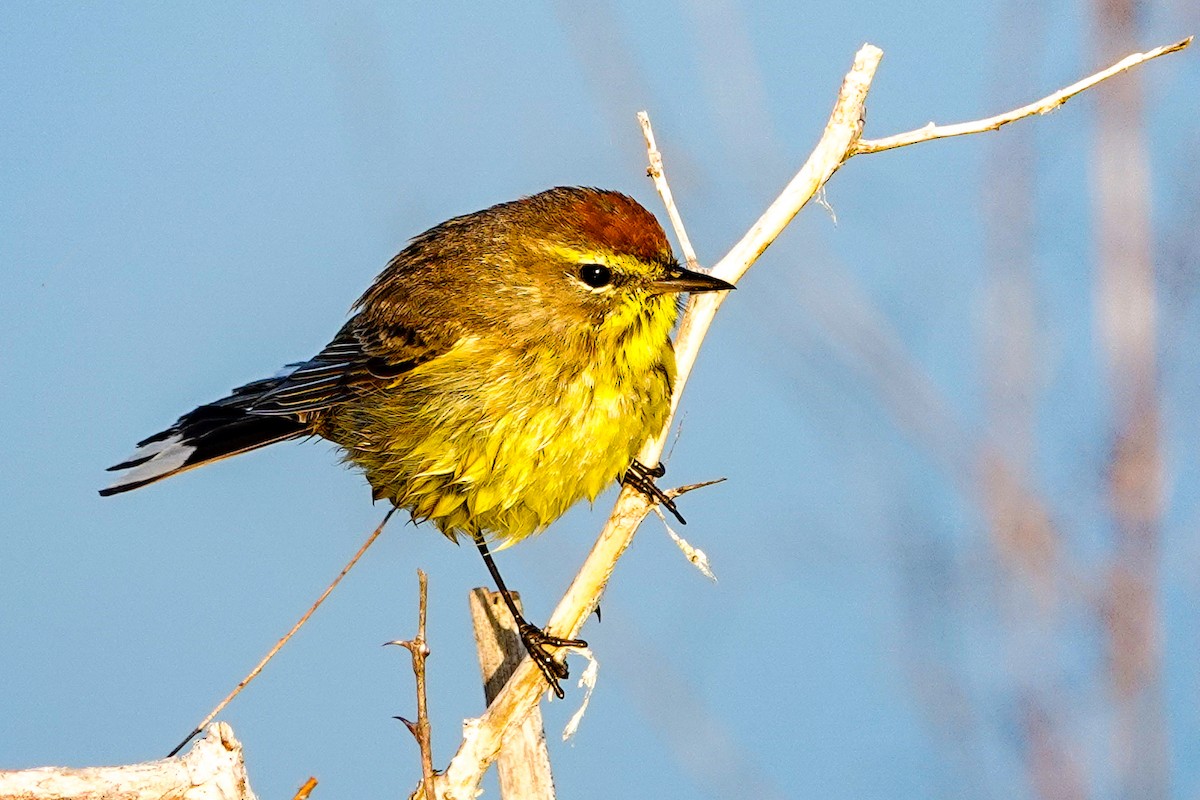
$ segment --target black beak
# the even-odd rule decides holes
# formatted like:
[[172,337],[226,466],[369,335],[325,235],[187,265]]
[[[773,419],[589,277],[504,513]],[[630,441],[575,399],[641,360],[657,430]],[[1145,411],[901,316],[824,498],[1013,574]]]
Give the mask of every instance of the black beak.
[[735,286],[723,280],[710,275],[686,269],[675,264],[667,269],[663,278],[650,282],[650,288],[657,293],[674,293],[689,292],[693,293],[734,290]]

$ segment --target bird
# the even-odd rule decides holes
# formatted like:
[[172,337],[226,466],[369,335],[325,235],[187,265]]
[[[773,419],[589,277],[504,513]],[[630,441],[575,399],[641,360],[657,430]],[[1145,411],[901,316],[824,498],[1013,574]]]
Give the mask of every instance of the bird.
[[676,509],[653,482],[664,473],[661,465],[642,465],[634,458],[644,442],[662,428],[669,411],[676,370],[671,336],[684,294],[732,290],[729,282],[679,264],[657,219],[633,198],[619,192],[588,187],[562,186],[447,220],[412,238],[351,308],[351,316],[326,347],[307,361],[292,363],[276,375],[242,385],[223,398],[199,406],[162,431],[140,441],[132,455],[108,469],[122,474],[99,494],[116,495],[209,463],[286,440],[318,436],[339,446],[344,461],[362,471],[376,501],[385,500],[453,540],[473,541],[513,616],[527,651],[559,698],[568,669],[551,655],[557,648],[585,646],[585,641],[551,636],[523,618],[492,559],[489,544],[501,549],[543,530],[579,500],[592,500],[613,482],[625,482]]

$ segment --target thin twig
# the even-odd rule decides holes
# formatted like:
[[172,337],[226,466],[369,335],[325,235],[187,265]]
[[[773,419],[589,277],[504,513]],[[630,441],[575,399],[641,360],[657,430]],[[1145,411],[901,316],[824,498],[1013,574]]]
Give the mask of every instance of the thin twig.
[[429,652],[426,636],[427,604],[427,574],[422,570],[418,570],[419,584],[419,620],[417,640],[412,649],[417,694],[419,743],[421,752],[423,782],[426,789],[426,800],[433,800],[433,774],[431,740],[427,701],[427,677],[426,662]]
[[299,630],[323,603],[379,536],[396,509],[394,507],[387,512],[382,520],[337,576],[327,587],[307,611],[220,703],[216,706],[194,730],[167,755],[173,757],[209,724],[252,680],[258,676],[266,665]]
[[1003,126],[1019,119],[1048,113],[1082,92],[1111,77],[1160,56],[1182,50],[1189,46],[1194,38],[1190,36],[1173,44],[1155,48],[1149,51],[1130,55],[1107,68],[1039,100],[1008,112],[980,120],[946,125],[937,125],[931,122],[920,129],[879,139],[860,139],[851,155],[879,152],[931,140],[997,130]]
[[672,499],[693,491],[725,482],[728,478],[720,477],[699,482],[683,485],[670,489],[664,491],[664,495]]
[[647,147],[649,165],[647,172],[660,196],[680,245],[681,250],[690,269],[695,269],[699,266],[698,260],[666,179],[662,157],[658,149],[648,113],[640,110],[637,115]]
[[298,789],[293,798],[293,800],[307,800],[318,783],[317,778],[310,776],[302,786]]
[[435,800],[435,774],[433,766],[430,725],[427,701],[426,662],[430,652],[427,645],[426,632],[427,606],[427,574],[418,568],[419,594],[418,628],[416,637],[410,640],[396,640],[385,644],[402,646],[409,651],[416,683],[417,717],[416,723],[401,716],[397,717],[415,738],[420,749],[422,773],[421,793],[425,800]]

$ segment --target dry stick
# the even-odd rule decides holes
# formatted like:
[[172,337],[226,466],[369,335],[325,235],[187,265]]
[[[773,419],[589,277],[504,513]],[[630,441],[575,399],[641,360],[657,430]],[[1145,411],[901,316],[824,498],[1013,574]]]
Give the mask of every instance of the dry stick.
[[416,683],[417,707],[417,719],[415,723],[403,717],[395,717],[402,722],[417,741],[420,749],[423,781],[414,796],[423,797],[427,800],[433,800],[440,795],[435,792],[435,775],[432,762],[431,729],[427,707],[426,661],[430,652],[426,641],[427,597],[427,574],[418,568],[419,595],[418,630],[415,639],[391,641],[385,644],[402,646],[410,652]]
[[646,143],[649,163],[647,174],[653,181],[663,202],[674,231],[680,243],[681,250],[690,269],[698,269],[698,260],[665,177],[663,161],[655,140],[648,113],[640,110],[637,116]]
[[318,783],[316,778],[310,776],[302,786],[297,791],[292,800],[307,800]]
[[387,514],[337,576],[327,587],[307,611],[242,680],[205,718],[192,732],[169,753],[168,757],[174,756],[197,735],[261,672],[266,665],[299,630],[328,597],[334,589],[365,553],[382,532],[385,526],[396,509],[394,506]]
[[[844,80],[839,97],[823,135],[807,162],[758,221],[714,268],[712,274],[735,284],[798,212],[849,157],[948,136],[990,130],[1020,117],[1045,112],[1105,78],[1155,57],[1187,47],[1191,39],[1128,58],[1113,67],[1048,98],[1049,105],[1036,104],[987,120],[944,128],[928,127],[920,131],[871,142],[867,147],[859,141],[866,95],[883,52],[868,43],[856,54],[854,66]],[[468,732],[445,774],[448,797],[463,798],[474,797],[484,772],[494,758],[505,732],[537,703],[544,688],[540,673],[526,660],[486,712]],[[575,636],[596,604],[616,564],[649,509],[648,500],[627,487],[620,492],[612,515],[547,626],[548,631],[564,637]],[[669,433],[672,417],[703,338],[725,294],[707,293],[690,298],[675,344],[678,375],[672,399],[672,411],[659,435],[647,442],[637,457],[641,463],[655,463]],[[650,173],[657,184],[665,184],[660,165],[652,161]]]
[[1190,45],[1194,37],[1190,36],[1173,44],[1159,47],[1143,53],[1132,54],[1109,67],[1039,100],[1014,110],[981,120],[947,125],[936,125],[931,122],[920,129],[879,139],[860,140],[850,155],[879,152],[931,140],[997,130],[1009,123],[1026,117],[1048,113],[1080,93],[1113,76],[1160,56],[1182,50]]

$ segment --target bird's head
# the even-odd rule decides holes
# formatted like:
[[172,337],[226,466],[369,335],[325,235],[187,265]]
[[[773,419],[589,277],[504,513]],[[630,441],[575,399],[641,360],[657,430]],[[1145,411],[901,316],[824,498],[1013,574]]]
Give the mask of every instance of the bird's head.
[[679,266],[658,220],[638,202],[619,192],[579,187],[559,187],[452,219],[415,238],[360,301],[360,307],[385,306],[406,295],[405,305],[437,313],[442,308],[469,332],[506,330],[519,337],[625,337],[655,328],[665,335],[676,321],[679,294],[733,289],[730,283]]
[[590,188],[560,187],[489,209],[504,248],[494,250],[500,294],[520,297],[534,323],[560,329],[588,328],[594,331],[619,333],[652,320],[665,322],[667,329],[674,323],[680,293],[733,289],[727,282],[680,266],[657,219],[638,202],[621,193]]

